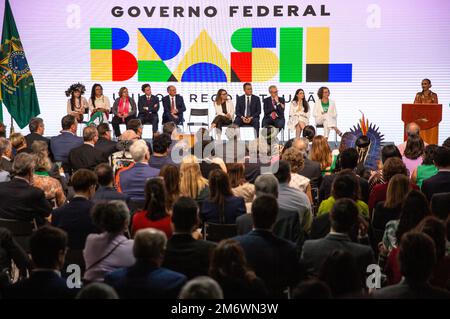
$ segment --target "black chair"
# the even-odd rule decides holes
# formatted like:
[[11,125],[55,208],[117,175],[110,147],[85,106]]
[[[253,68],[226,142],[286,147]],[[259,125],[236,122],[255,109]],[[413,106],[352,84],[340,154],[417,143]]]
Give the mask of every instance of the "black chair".
[[[189,133],[191,130],[192,126],[209,127],[209,112],[207,108],[197,109],[199,108],[190,108],[189,120],[186,125],[189,129]],[[193,115],[195,117],[206,117],[206,122],[200,121],[202,122],[193,122],[192,119]]]
[[24,252],[29,252],[29,239],[33,231],[36,227],[34,222],[31,222],[16,220],[0,219],[0,226],[9,230],[12,234],[17,243],[26,251]]
[[432,196],[431,201],[431,207],[432,213],[440,219],[445,221],[446,220],[450,213],[450,192],[446,192],[448,193],[437,193]]
[[214,242],[220,242],[221,240],[231,238],[237,236],[237,229],[236,224],[223,224],[209,223],[205,223],[204,226],[203,237],[204,235],[204,240],[206,240]]

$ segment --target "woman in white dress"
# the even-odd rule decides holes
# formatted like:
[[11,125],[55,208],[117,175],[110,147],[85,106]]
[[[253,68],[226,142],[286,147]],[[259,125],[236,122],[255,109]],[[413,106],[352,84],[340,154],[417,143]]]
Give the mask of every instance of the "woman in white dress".
[[316,101],[314,109],[314,116],[316,125],[323,125],[324,129],[324,135],[327,139],[331,129],[335,130],[337,135],[342,136],[342,132],[337,128],[337,114],[336,105],[334,100],[329,99],[330,93],[329,89],[326,87],[321,87],[318,91],[317,95],[320,98]]
[[214,103],[214,107],[216,112],[216,116],[212,122],[211,127],[212,129],[216,128],[222,131],[222,127],[227,126],[232,124],[232,122],[235,110],[234,106],[232,101],[228,99],[228,94],[226,90],[220,89],[217,94]]
[[305,94],[303,89],[298,89],[295,93],[295,95],[290,105],[290,108],[288,126],[289,130],[296,130],[296,138],[301,138],[301,133],[305,127],[305,126],[309,125],[310,109],[309,103],[306,101]]
[[91,91],[91,96],[89,100],[90,121],[89,121],[88,125],[92,123],[96,125],[107,122],[111,107],[109,98],[103,95],[103,87],[99,84],[94,84]]

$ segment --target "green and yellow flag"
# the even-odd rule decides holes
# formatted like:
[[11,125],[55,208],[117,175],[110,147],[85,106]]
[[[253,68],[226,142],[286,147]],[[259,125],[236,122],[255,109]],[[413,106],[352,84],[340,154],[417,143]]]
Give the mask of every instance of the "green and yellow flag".
[[25,55],[10,5],[8,0],[5,0],[5,6],[3,26],[0,55],[0,74],[1,88],[0,92],[2,101],[5,106],[20,128],[24,128],[29,122],[31,118],[37,116],[40,112],[34,81],[27,61]]

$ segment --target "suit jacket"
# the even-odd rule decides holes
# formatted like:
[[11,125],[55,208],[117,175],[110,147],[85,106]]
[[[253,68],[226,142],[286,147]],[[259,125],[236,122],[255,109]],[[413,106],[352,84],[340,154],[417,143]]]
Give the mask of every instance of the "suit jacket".
[[45,220],[43,219],[49,216],[52,210],[50,203],[46,200],[44,192],[40,189],[30,185],[25,180],[14,178],[8,182],[0,183],[0,218],[12,220],[31,221],[35,219],[38,224],[43,224]]
[[94,170],[97,165],[101,163],[108,163],[108,159],[105,157],[103,152],[95,148],[93,145],[84,144],[71,150],[69,154],[68,161],[70,167],[75,171],[82,168],[87,169]]
[[54,158],[55,161],[58,162],[67,163],[68,161],[69,152],[73,149],[83,144],[83,138],[75,135],[67,131],[63,131],[60,135],[51,138],[50,143]]
[[302,251],[302,258],[309,273],[316,275],[319,271],[322,264],[329,254],[336,250],[342,250],[347,251],[353,255],[361,272],[362,278],[365,278],[367,274],[366,271],[368,265],[374,263],[374,257],[371,247],[352,242],[347,234],[329,234],[324,238],[305,241]]
[[130,200],[129,196],[126,195],[119,192],[115,189],[111,187],[100,186],[93,197],[92,200],[94,203],[102,201],[121,200],[127,203],[128,204]]
[[121,299],[176,299],[181,289],[188,279],[182,274],[161,267],[159,268],[153,267],[143,261],[138,260],[133,266],[121,269],[111,272],[105,276],[105,282],[116,290]]
[[290,242],[275,236],[271,231],[256,229],[245,235],[233,238],[238,241],[242,247],[245,253],[247,261],[251,268],[255,271],[256,275],[264,281],[272,297],[282,297],[286,287],[294,287],[302,277],[302,270],[297,257],[296,248],[294,244]]
[[11,173],[12,172],[12,168],[13,162],[9,160],[8,160],[5,158],[1,157],[1,164],[3,168],[3,170],[4,170]]
[[306,177],[310,179],[311,187],[314,188],[319,188],[321,184],[322,180],[322,175],[320,165],[319,163],[311,160],[305,157],[304,160],[304,165],[303,169],[299,170],[298,173],[299,174]]
[[75,197],[68,203],[59,208],[53,210],[52,217],[52,225],[62,229],[68,233],[68,246],[70,249],[77,250],[84,249],[87,236],[92,233],[98,232],[92,221],[90,212],[95,203],[82,197]]
[[[173,121],[173,118],[171,114],[171,97],[168,95],[162,98],[163,110],[164,108],[163,117],[163,123]],[[183,114],[186,110],[186,108],[183,97],[181,95],[177,94],[175,97],[175,105],[178,112],[177,116],[178,114],[179,123],[183,123],[184,121]]]
[[141,163],[134,163],[129,166],[122,169],[117,173],[116,178],[116,186],[118,187],[118,191],[129,196],[130,200],[137,201],[141,200],[145,200],[144,189],[145,189],[145,185],[148,179],[159,175],[159,170],[151,167],[147,164]]
[[[254,120],[259,121],[260,116],[261,112],[261,101],[259,97],[255,95],[252,95],[250,101],[250,117],[253,117]],[[238,97],[236,101],[236,116],[237,118],[241,118],[242,116],[246,116],[245,109],[246,101],[247,97],[244,93],[244,95]]]
[[[132,118],[136,117],[137,112],[136,108],[136,104],[133,98],[131,97],[129,97],[129,112],[127,117],[132,117]],[[117,98],[114,103],[112,108],[112,112],[115,116],[118,115],[118,110],[119,106],[120,98]]]
[[434,194],[441,193],[450,192],[450,171],[439,171],[437,174],[423,181],[421,190],[426,196],[429,202]]
[[216,244],[212,242],[203,240],[195,240],[191,234],[178,234],[176,233],[168,240],[164,258],[163,267],[184,274],[189,279],[199,276],[206,276],[208,275],[210,260],[210,255],[212,251],[216,246]]
[[66,280],[60,277],[56,272],[49,270],[44,270],[40,271],[32,271],[30,278],[18,282],[6,288],[3,295],[4,299],[73,299],[78,291],[78,289],[70,289],[67,285]]
[[412,284],[408,283],[408,281],[404,279],[398,284],[385,287],[374,292],[374,297],[377,299],[450,299],[450,293],[446,290],[436,287],[432,286],[428,283],[418,284]]
[[281,97],[279,97],[279,103],[276,107],[276,109],[274,109],[272,102],[272,99],[273,98],[269,97],[264,99],[263,103],[264,107],[264,119],[268,119],[271,118],[271,113],[275,110],[275,111],[280,119],[285,119],[284,114],[285,108],[282,107],[281,104],[285,105],[285,99]]
[[46,138],[43,136],[39,134],[35,133],[31,133],[25,136],[25,137],[27,144],[27,148],[28,152],[32,153],[32,145],[34,141],[43,141],[47,143],[48,147],[49,155],[51,155],[50,139]]
[[[160,107],[159,102],[160,102],[158,97],[154,95],[151,95],[150,101],[147,100],[147,96],[145,94],[140,96],[139,95],[138,104],[139,115],[144,114],[146,115],[151,114],[157,114],[159,110]],[[145,107],[149,108],[146,110],[143,108]]]
[[116,142],[109,140],[103,137],[99,137],[99,138],[94,148],[100,150],[104,155],[107,160],[114,152],[118,151],[117,144]]
[[[336,176],[335,174],[331,175],[323,176],[319,191],[319,202],[328,198],[331,194],[331,192],[332,184]],[[360,195],[359,199],[365,202],[366,203],[368,203],[369,195],[369,190],[368,181],[358,176],[358,179],[360,187]]]
[[[237,217],[246,213],[245,201],[242,197],[230,196],[226,198],[224,206],[224,224],[235,224]],[[202,204],[200,215],[203,221],[207,222],[216,223],[220,223],[219,210],[218,206],[214,203],[209,200],[205,200]]]

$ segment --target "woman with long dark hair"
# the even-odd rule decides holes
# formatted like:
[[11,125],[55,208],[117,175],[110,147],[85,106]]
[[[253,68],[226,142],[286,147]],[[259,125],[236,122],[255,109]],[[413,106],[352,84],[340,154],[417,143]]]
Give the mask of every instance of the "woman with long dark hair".
[[150,228],[158,229],[164,232],[169,239],[172,235],[173,231],[171,223],[171,216],[168,212],[166,204],[166,192],[163,178],[159,177],[148,179],[145,188],[145,199],[144,210],[138,211],[133,215],[131,228],[133,236],[139,229]]
[[296,138],[300,138],[303,130],[305,126],[309,125],[310,109],[309,104],[306,99],[304,89],[297,89],[294,97],[290,105],[289,119],[288,124],[288,129],[296,131]]
[[420,189],[423,181],[437,174],[438,170],[434,163],[434,153],[439,146],[432,144],[426,146],[424,150],[423,159],[422,163],[412,172],[411,178],[411,182],[416,184]]
[[209,273],[211,278],[215,279],[219,284],[223,291],[225,299],[234,299],[263,298],[267,296],[267,291],[263,281],[257,277],[254,271],[250,270],[247,264],[244,251],[237,241],[231,239],[227,239],[220,242],[216,248],[214,249],[212,254]]
[[245,203],[243,198],[234,196],[233,194],[228,176],[222,169],[215,169],[209,173],[209,199],[204,201],[202,205],[201,214],[202,220],[206,222],[225,224],[235,224],[237,217],[246,213]]
[[214,102],[214,107],[216,111],[216,116],[212,122],[211,127],[212,129],[217,128],[222,131],[222,127],[227,126],[232,124],[232,122],[235,110],[234,106],[231,100],[228,99],[228,92],[224,89],[219,89],[217,93],[216,98]]
[[83,117],[86,112],[88,108],[88,104],[87,100],[83,96],[86,90],[85,86],[81,83],[77,83],[71,85],[65,93],[67,97],[70,97],[67,103],[67,114],[74,115],[79,123],[83,121]]
[[173,204],[175,203],[180,196],[180,173],[179,169],[176,165],[171,164],[165,165],[161,168],[160,175],[164,180],[165,187],[166,191],[166,202],[167,206],[166,206],[169,211],[172,211]]
[[98,125],[102,123],[107,123],[109,114],[111,109],[110,102],[108,97],[103,95],[103,87],[97,83],[92,86],[90,99],[89,100],[90,120],[88,125],[92,123]]
[[423,162],[424,148],[424,142],[419,135],[410,135],[408,138],[405,149],[402,159],[411,176],[415,169]]

